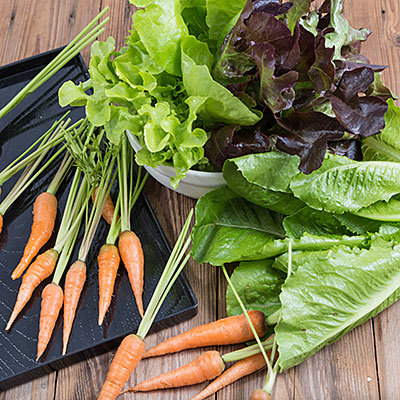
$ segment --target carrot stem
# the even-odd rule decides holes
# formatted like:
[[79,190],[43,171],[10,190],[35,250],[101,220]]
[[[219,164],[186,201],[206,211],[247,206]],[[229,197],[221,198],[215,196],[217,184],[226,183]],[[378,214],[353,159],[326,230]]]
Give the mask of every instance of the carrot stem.
[[265,350],[254,326],[243,303],[234,286],[231,281],[226,269],[224,265],[223,264],[222,269],[222,270],[227,281],[232,291],[242,310],[245,315],[251,329],[253,333],[260,350],[263,355],[267,365],[268,371],[272,372],[272,367]]
[[[52,141],[47,142],[52,133],[56,130],[70,112],[68,111],[62,118],[54,123],[50,129],[46,132],[23,153],[15,160],[8,165],[0,174],[0,187],[9,179],[15,174],[24,168],[38,157],[46,148],[48,146],[52,145]],[[63,140],[60,134],[60,138],[59,136],[52,140],[59,142],[57,144]],[[30,154],[29,154],[36,146],[39,147]]]
[[180,264],[180,262],[186,251],[191,241],[190,236],[185,243],[185,239],[189,230],[189,229],[193,214],[193,208],[189,214],[186,221],[173,249],[162,274],[141,322],[136,335],[143,340],[149,331],[154,320],[164,300],[173,284],[188,261],[190,257],[189,253]]
[[2,118],[11,110],[30,94],[33,92],[65,65],[73,58],[97,36],[104,31],[103,26],[109,21],[109,16],[101,23],[97,25],[97,21],[108,11],[109,7],[107,7],[97,15],[56,57],[41,71],[7,104],[0,110],[0,119]]
[[111,177],[113,170],[115,161],[115,157],[114,155],[109,163],[107,173],[103,175],[105,177],[101,182],[99,186],[99,190],[95,200],[84,237],[80,248],[78,257],[80,261],[85,262],[94,238],[94,236],[101,218],[103,208],[116,178],[116,171],[112,178]]
[[[261,352],[258,344],[253,344],[255,345],[248,346],[242,349],[237,350],[226,354],[222,356],[223,360],[226,362],[231,362],[238,361]],[[274,339],[272,338],[268,338],[262,342],[264,349],[267,351],[271,350],[272,348],[273,343]]]
[[[7,196],[0,205],[0,214],[3,215],[7,210],[16,200],[37,178],[44,170],[48,168],[52,163],[64,150],[65,144],[48,160],[44,166],[43,166],[32,176],[36,169],[48,152],[49,148],[40,155],[36,160],[26,167],[25,171],[18,180],[16,184]],[[69,123],[68,119],[65,124]]]
[[69,234],[66,239],[63,245],[57,265],[53,278],[53,283],[59,284],[73,251],[75,243],[76,242],[80,227],[80,225],[83,215],[83,209],[86,208],[83,203],[81,204],[82,210],[75,219],[79,222],[72,227],[71,228]]
[[119,235],[121,229],[121,225],[120,220],[118,217],[118,215],[120,207],[120,197],[118,196],[115,208],[112,222],[109,229],[109,232],[106,239],[106,244],[110,245],[114,245]]
[[128,190],[128,167],[127,163],[130,161],[127,158],[127,148],[126,137],[122,136],[121,150],[119,155],[118,162],[119,192],[121,200],[121,205],[120,203],[121,211],[121,232],[129,231],[130,229],[129,207]]
[[57,192],[62,182],[69,170],[71,166],[73,160],[69,152],[67,151],[61,164],[57,172],[52,181],[48,187],[47,192],[53,194],[54,196]]

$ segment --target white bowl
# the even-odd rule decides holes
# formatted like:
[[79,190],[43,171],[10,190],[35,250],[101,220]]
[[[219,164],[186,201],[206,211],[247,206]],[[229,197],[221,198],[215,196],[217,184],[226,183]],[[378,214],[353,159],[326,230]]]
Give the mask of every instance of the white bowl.
[[[184,178],[180,182],[176,189],[173,188],[170,183],[170,178],[176,176],[174,168],[162,165],[155,168],[144,165],[145,168],[153,178],[168,188],[193,199],[197,199],[209,192],[218,188],[226,185],[226,181],[224,180],[222,172],[208,172],[189,170]],[[139,151],[141,149],[141,145],[135,136],[131,132],[127,131],[127,136],[130,143],[135,152]]]

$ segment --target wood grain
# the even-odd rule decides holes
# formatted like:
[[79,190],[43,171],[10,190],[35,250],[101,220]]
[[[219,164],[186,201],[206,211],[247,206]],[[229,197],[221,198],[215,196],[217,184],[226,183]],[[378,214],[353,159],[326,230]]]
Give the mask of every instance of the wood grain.
[[[400,304],[396,304],[374,319],[348,334],[337,343],[324,349],[305,363],[279,376],[274,391],[274,400],[298,399],[349,399],[394,400],[399,398],[400,388],[400,347],[398,336],[400,329]],[[106,5],[110,5],[110,21],[102,39],[110,35],[116,38],[117,47],[122,45],[131,23],[131,13],[133,9],[128,0],[24,0],[2,0],[0,6],[0,61],[1,65],[66,44]],[[347,0],[346,13],[354,26],[370,28],[373,33],[362,50],[373,62],[391,66],[384,74],[385,82],[400,94],[400,4],[398,0]],[[51,399],[69,400],[95,399],[105,377],[113,351],[43,377],[0,394],[0,400]],[[191,262],[186,269],[187,276],[199,299],[199,313],[197,317],[180,325],[149,336],[146,340],[148,346],[199,324],[206,323],[225,315],[224,295],[226,286],[220,270]],[[189,210],[194,205],[193,201],[170,191],[150,179],[145,190],[170,243],[176,239]],[[193,350],[166,357],[147,360],[141,363],[131,378],[129,385],[186,363],[205,350]],[[263,385],[266,374],[262,372],[240,381],[212,397],[219,400],[248,399],[253,389]],[[176,400],[187,399],[199,391],[204,385],[184,389],[139,395],[142,400],[159,399]],[[88,62],[89,48],[84,51],[84,58]],[[219,348],[224,353],[236,347]],[[133,395],[124,395],[120,399],[131,399]]]

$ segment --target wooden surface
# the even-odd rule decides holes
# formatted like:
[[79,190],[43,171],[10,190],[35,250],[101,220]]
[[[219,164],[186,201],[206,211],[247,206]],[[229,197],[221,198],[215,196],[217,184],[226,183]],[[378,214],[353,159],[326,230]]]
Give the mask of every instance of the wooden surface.
[[[296,399],[362,400],[367,399],[396,400],[400,398],[400,345],[399,341],[400,323],[400,303],[391,307],[369,322],[349,333],[337,343],[324,349],[303,364],[279,376],[273,398],[277,400]],[[110,35],[116,38],[117,46],[122,44],[130,26],[132,9],[127,0],[0,0],[0,66],[68,43],[105,5],[109,4],[111,20],[102,39]],[[346,0],[346,14],[355,27],[369,27],[374,32],[362,51],[374,62],[390,65],[390,69],[385,72],[385,82],[400,95],[400,0]],[[113,352],[88,360],[14,388],[0,394],[0,400],[74,400],[95,399],[104,380]],[[187,329],[225,315],[224,298],[225,284],[220,271],[215,268],[191,262],[185,271],[199,300],[199,312],[197,317],[183,324],[148,337],[145,342],[150,346]],[[146,191],[170,242],[174,242],[185,218],[194,201],[171,192],[150,179]],[[195,350],[142,362],[130,379],[131,384],[184,364],[196,357],[202,350]],[[264,373],[259,373],[242,380],[217,394],[213,399],[224,400],[244,400],[249,398],[253,389],[263,385]],[[124,395],[120,399],[144,399],[187,400],[201,389],[204,384],[185,389],[138,395]],[[83,54],[88,61],[88,50]],[[226,348],[222,352],[231,350]]]

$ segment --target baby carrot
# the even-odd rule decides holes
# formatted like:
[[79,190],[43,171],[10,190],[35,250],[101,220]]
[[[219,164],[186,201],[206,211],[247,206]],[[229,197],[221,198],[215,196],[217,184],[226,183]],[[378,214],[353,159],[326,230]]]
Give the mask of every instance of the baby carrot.
[[65,293],[64,300],[64,315],[63,338],[63,355],[65,355],[75,315],[78,304],[83,287],[86,280],[86,266],[84,262],[77,260],[69,269],[66,276],[64,288]]
[[224,371],[225,365],[220,353],[216,351],[208,351],[186,365],[148,380],[142,382],[128,390],[131,391],[138,391],[140,392],[149,391],[192,385],[213,379],[218,376]]
[[61,183],[69,169],[72,162],[72,158],[67,151],[66,154],[58,170],[48,188],[46,192],[40,194],[35,201],[33,211],[33,222],[29,239],[24,251],[23,256],[19,263],[13,272],[10,278],[15,279],[19,278],[37,254],[43,245],[47,243],[51,236],[53,231],[57,213],[57,199],[55,195]]
[[123,262],[128,273],[129,280],[133,291],[139,312],[142,317],[144,312],[142,299],[144,280],[144,256],[140,240],[134,232],[130,231],[125,231],[120,235],[118,247]]
[[41,282],[52,274],[58,258],[59,253],[55,249],[50,249],[37,257],[37,258],[28,269],[26,273],[23,277],[14,308],[9,321],[5,330],[9,330],[11,326],[20,312],[24,307],[31,297],[34,290]]
[[252,394],[250,398],[250,400],[271,400],[271,395],[266,392],[262,389],[256,389]]
[[19,263],[10,277],[15,280],[20,277],[25,270],[44,244],[49,240],[52,234],[57,213],[57,199],[52,193],[44,192],[39,195],[35,201],[33,211],[33,222],[29,239],[24,251],[23,256]]
[[225,387],[240,379],[245,376],[249,375],[265,367],[266,366],[264,356],[260,353],[254,355],[239,361],[227,370],[210,384],[202,391],[190,400],[203,400]]
[[49,283],[44,289],[42,293],[42,297],[40,317],[39,332],[37,351],[37,361],[41,357],[47,347],[48,343],[50,339],[60,311],[63,304],[63,291],[59,285],[54,283]]
[[[112,200],[110,195],[108,195],[103,209],[102,211],[102,215],[105,221],[110,225],[111,225],[115,211],[115,208]],[[100,187],[96,186],[92,194],[92,200],[93,204],[94,204]]]
[[130,334],[123,339],[115,355],[100,394],[97,400],[114,400],[119,395],[122,388],[134,370],[141,359],[145,348],[145,343],[138,335]]
[[[254,335],[244,314],[229,317],[207,324],[194,328],[186,332],[166,340],[145,352],[144,358],[158,356],[166,354],[178,352],[186,349],[216,345],[221,345],[236,344],[248,341],[254,339]],[[262,312],[253,310],[248,312],[250,318],[259,336],[263,337],[266,333],[266,327],[264,314]]]
[[101,247],[98,257],[99,275],[99,315],[98,324],[101,326],[112,299],[112,295],[114,290],[114,285],[120,262],[120,257],[118,249],[115,245],[110,244],[106,244]]

